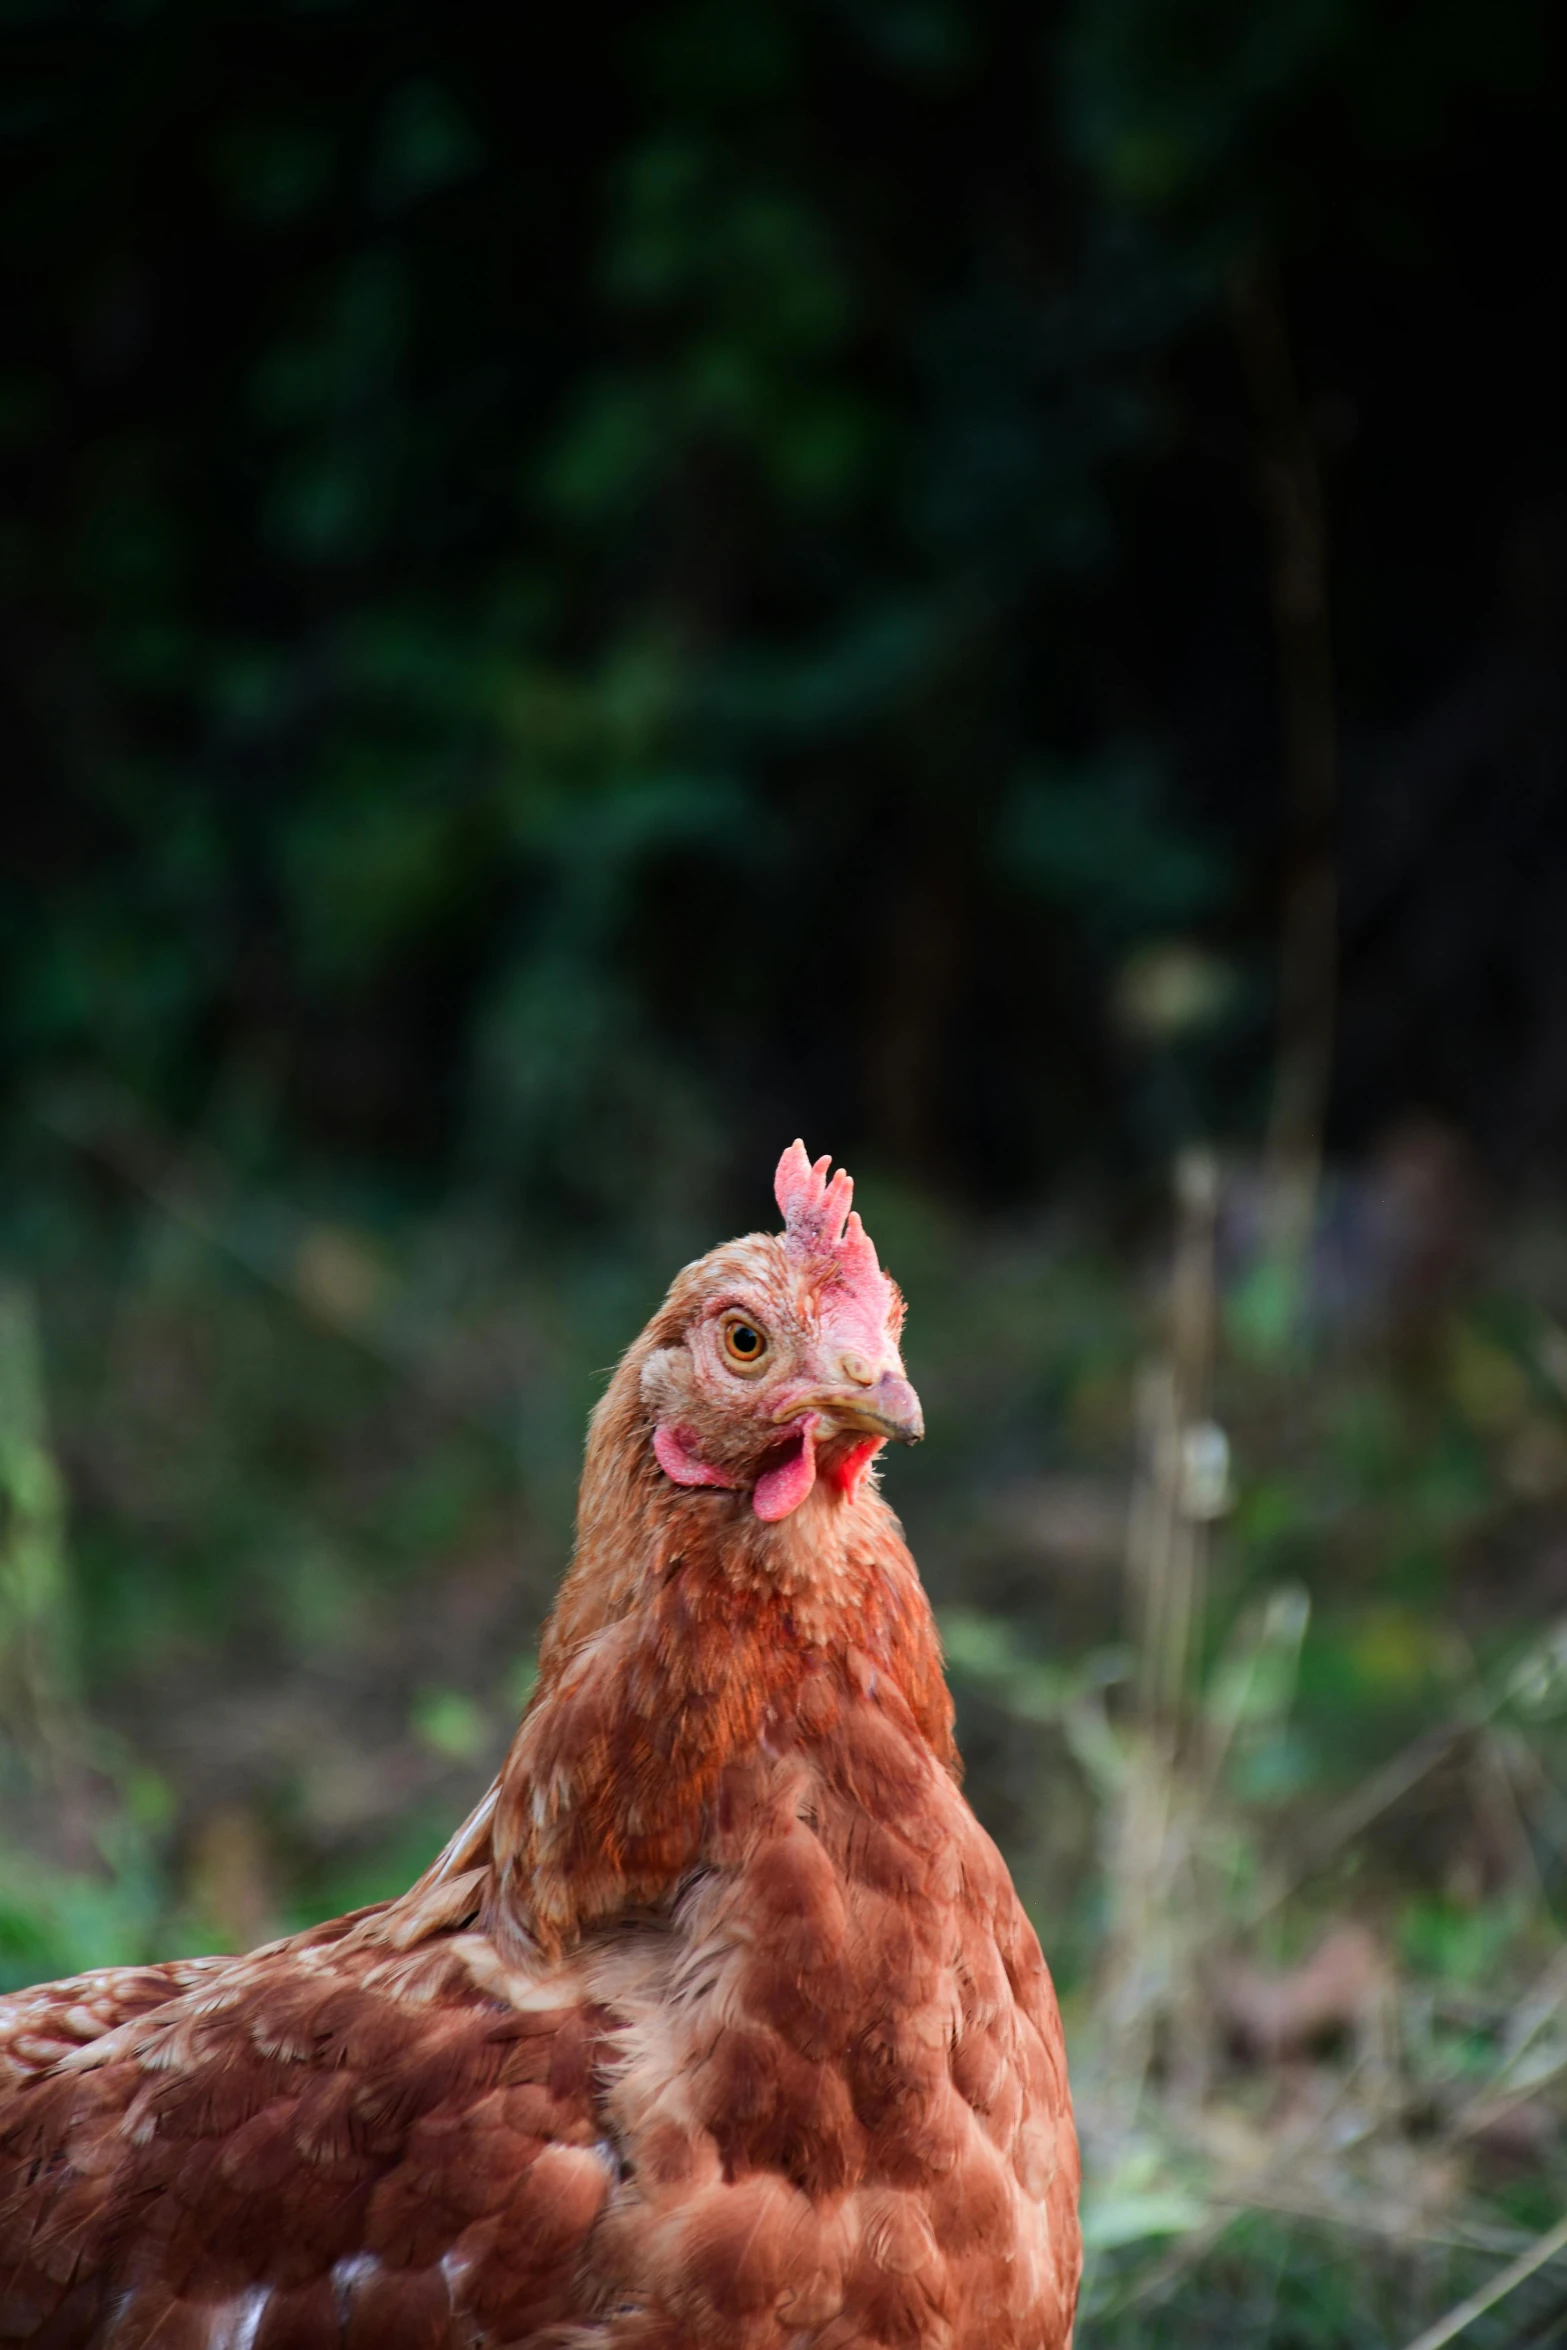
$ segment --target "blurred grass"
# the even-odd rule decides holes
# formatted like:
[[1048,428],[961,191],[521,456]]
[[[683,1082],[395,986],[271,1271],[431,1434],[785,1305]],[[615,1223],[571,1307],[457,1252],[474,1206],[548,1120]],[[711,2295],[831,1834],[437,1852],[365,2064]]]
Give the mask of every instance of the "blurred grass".
[[[1321,1265],[1302,1334],[1261,1354],[1247,1319],[1246,1175],[1225,1185],[1213,1410],[1229,1454],[1185,1716],[1168,1738],[1141,1708],[1137,1621],[1123,1581],[1138,1380],[1169,1342],[1162,1224],[1113,1236],[1086,1209],[981,1229],[874,1177],[861,1185],[868,1221],[912,1299],[909,1356],[933,1436],[887,1475],[943,1619],[973,1802],[1003,1844],[1062,1986],[1088,2163],[1085,2345],[1400,2343],[1493,2273],[1558,2217],[1567,2078],[1567,1544],[1567,1346],[1549,1231],[1480,1232],[1446,1277],[1407,1279],[1395,1249],[1366,1264],[1347,1318]],[[660,1264],[530,1244],[460,1205],[440,1215],[259,1185],[166,1148],[131,1161],[63,1149],[50,1228],[29,1233],[30,1283],[0,1309],[0,1695],[8,1741],[0,1818],[0,1980],[11,1983],[161,1951],[234,1946],[401,1888],[424,1863],[498,1760],[528,1686],[533,1639],[565,1557],[582,1428],[603,1372],[703,1232],[666,1232]],[[1562,2304],[1562,2266],[1547,2262],[1465,2338],[1521,2344]]]

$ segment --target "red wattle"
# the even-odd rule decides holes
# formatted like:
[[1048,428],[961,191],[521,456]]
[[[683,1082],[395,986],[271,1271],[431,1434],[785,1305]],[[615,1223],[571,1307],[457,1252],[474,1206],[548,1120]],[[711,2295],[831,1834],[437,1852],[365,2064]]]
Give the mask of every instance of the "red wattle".
[[765,1522],[776,1522],[788,1516],[803,1503],[813,1488],[816,1478],[815,1443],[816,1415],[809,1415],[801,1425],[798,1446],[781,1463],[758,1479],[753,1492],[753,1508],[757,1517]]
[[851,1501],[855,1498],[876,1455],[882,1449],[883,1439],[870,1437],[852,1447],[833,1467],[830,1473],[833,1481],[846,1498]]

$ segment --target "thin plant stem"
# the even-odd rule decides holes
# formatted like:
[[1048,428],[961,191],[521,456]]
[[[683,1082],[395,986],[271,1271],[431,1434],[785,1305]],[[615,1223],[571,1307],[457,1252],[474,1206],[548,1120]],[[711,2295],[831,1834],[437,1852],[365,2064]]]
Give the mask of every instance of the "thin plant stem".
[[1489,2283],[1459,2303],[1407,2345],[1405,2350],[1441,2350],[1553,2258],[1567,2250],[1567,2216],[1539,2237],[1521,2254],[1493,2276]]

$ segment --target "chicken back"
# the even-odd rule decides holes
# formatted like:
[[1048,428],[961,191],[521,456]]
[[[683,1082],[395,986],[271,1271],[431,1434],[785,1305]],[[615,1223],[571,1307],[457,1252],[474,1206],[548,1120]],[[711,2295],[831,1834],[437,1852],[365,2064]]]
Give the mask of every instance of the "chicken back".
[[616,1373],[591,1430],[574,1562],[542,1641],[537,1690],[497,1782],[425,1876],[402,1898],[239,1958],[107,1971],[0,2000],[0,2342],[108,2350],[1066,2350],[1079,2276],[1078,2165],[1058,2013],[1045,1964],[998,1853],[962,1799],[936,1633],[915,1568],[875,1480],[878,1448],[921,1427],[897,1349],[902,1308],[836,1178],[794,1146],[778,1170],[785,1234],[749,1236],[688,1267]]

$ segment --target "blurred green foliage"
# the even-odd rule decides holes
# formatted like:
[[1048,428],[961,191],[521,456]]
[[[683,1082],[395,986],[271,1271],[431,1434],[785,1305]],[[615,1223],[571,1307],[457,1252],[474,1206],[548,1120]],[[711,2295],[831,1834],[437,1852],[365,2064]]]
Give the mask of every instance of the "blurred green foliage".
[[[1131,1402],[1140,1362],[1162,1343],[1162,1296],[1081,1212],[988,1228],[885,1181],[863,1187],[867,1217],[912,1297],[910,1353],[932,1437],[887,1473],[942,1617],[972,1798],[1002,1841],[1061,1983],[1089,2157],[1087,2341],[1401,2341],[1550,2222],[1566,2085],[1567,1633],[1558,1531],[1567,1482],[1567,1261],[1552,1223],[1522,1228],[1447,1290],[1381,1288],[1370,1324],[1316,1327],[1307,1345],[1263,1363],[1227,1338],[1214,1401],[1232,1445],[1232,1505],[1217,1527],[1200,1671],[1201,1785],[1171,1791],[1179,1874],[1136,1963],[1154,2011],[1195,1964],[1215,2000],[1211,2082],[1194,2120],[1158,2070],[1131,2134],[1117,2123],[1109,1992],[1127,1892],[1124,1814],[1141,1768],[1123,1579]],[[0,1601],[5,1747],[0,1966],[9,1983],[112,1958],[244,1943],[406,1885],[483,1785],[528,1694],[533,1636],[564,1559],[582,1421],[606,1363],[653,1302],[667,1266],[601,1245],[531,1243],[473,1213],[357,1215],[174,1150],[134,1218],[79,1173],[57,1202],[70,1245],[32,1251],[47,1347],[17,1291],[0,1314],[5,1495]],[[1398,2003],[1385,2045],[1343,2019],[1276,2065],[1229,2046],[1221,1986],[1238,1958],[1280,1982],[1347,1916],[1371,1936]],[[1481,2340],[1523,2343],[1558,2304],[1550,2267]],[[1527,2121],[1518,2145],[1479,2124],[1513,2100]],[[73,1507],[65,1529],[55,1461],[68,1463]]]
[[[45,4],[6,11],[1,244],[12,289],[0,397],[0,643],[15,821],[0,878],[0,1061],[13,1127],[68,1077],[113,1078],[181,1125],[241,1088],[251,1151],[476,1184],[535,1211],[628,1215],[736,1171],[801,1095],[848,1147],[1014,1198],[1067,1166],[1254,1122],[1267,1076],[1276,834],[1264,782],[1274,766],[1253,438],[1229,317],[1235,269],[1273,255],[1352,563],[1339,613],[1350,731],[1405,723],[1471,653],[1483,666],[1506,517],[1559,407],[1518,240],[1551,88],[1555,15],[1538,0],[1439,9],[1063,0],[1043,13],[986,0],[669,0],[634,15],[593,5],[535,24],[477,8]],[[1382,1119],[1412,1081],[1456,1114],[1501,1114],[1461,1054],[1412,1069],[1396,993],[1371,952],[1373,1065],[1345,1064],[1351,1125]],[[1198,933],[1226,979],[1125,1048],[1114,987],[1129,955]],[[1435,449],[1469,573],[1419,564]],[[1443,355],[1483,319],[1495,383],[1454,379]],[[1495,936],[1482,930],[1433,987],[1460,995]],[[1511,854],[1486,794],[1473,825]]]

